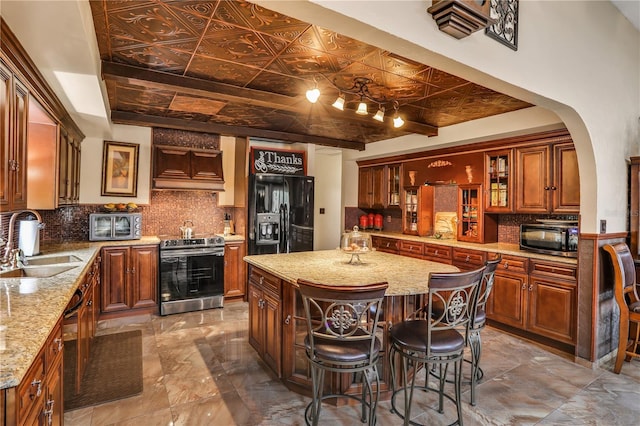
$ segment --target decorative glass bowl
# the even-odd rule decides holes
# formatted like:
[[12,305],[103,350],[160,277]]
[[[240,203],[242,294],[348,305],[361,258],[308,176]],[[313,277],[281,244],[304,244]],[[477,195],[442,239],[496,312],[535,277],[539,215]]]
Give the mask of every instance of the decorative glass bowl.
[[346,232],[342,234],[340,249],[343,253],[351,255],[351,258],[348,264],[360,264],[364,263],[360,260],[360,255],[367,254],[374,250],[372,244],[372,240],[370,234],[359,232],[358,226],[354,226],[352,232]]

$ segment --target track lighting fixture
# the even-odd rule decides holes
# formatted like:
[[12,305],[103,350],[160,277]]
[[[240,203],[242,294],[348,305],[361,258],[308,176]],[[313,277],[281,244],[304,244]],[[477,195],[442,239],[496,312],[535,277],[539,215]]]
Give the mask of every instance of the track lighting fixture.
[[[399,116],[398,111],[399,107],[398,102],[392,99],[375,97],[370,93],[368,85],[373,82],[369,78],[361,77],[357,77],[353,79],[353,85],[349,88],[341,88],[336,84],[335,79],[331,81],[326,76],[322,76],[333,86],[340,92],[331,106],[339,110],[344,111],[346,102],[346,95],[352,95],[357,96],[359,100],[355,113],[362,116],[369,115],[367,101],[378,104],[377,112],[371,117],[378,122],[384,122],[385,114],[385,109],[384,104],[392,103],[395,111],[393,122],[394,127],[398,128],[404,125],[404,120]],[[314,87],[306,92],[307,99],[312,103],[316,103],[320,96],[320,91],[315,77],[314,80]]]

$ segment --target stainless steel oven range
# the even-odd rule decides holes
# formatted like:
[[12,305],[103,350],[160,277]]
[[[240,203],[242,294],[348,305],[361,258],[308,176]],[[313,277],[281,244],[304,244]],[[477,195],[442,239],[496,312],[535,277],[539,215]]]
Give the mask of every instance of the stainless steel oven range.
[[223,307],[224,279],[224,237],[210,237],[208,238],[176,239],[162,240],[160,244],[160,314],[165,315],[177,313]]

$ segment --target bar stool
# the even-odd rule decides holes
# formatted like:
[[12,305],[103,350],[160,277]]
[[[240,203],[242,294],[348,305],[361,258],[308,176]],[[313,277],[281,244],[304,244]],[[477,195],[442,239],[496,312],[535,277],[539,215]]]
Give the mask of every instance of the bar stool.
[[[312,379],[312,401],[305,410],[305,421],[307,425],[318,425],[322,400],[342,396],[354,399],[360,402],[362,406],[361,420],[371,425],[376,424],[376,410],[379,394],[379,378],[376,364],[379,359],[381,343],[376,336],[379,314],[388,283],[384,282],[360,286],[333,286],[299,279],[298,283],[306,316],[308,332],[305,341],[307,357],[310,363]],[[331,372],[360,374],[362,391],[360,396],[340,394],[323,395],[325,371]],[[375,388],[371,383],[375,380]]]
[[[462,366],[466,337],[458,330],[467,328],[472,317],[478,294],[477,289],[482,278],[485,266],[470,272],[431,274],[429,278],[429,287],[426,304],[417,310],[407,319],[397,324],[393,324],[390,330],[391,347],[389,356],[391,365],[392,381],[392,395],[391,399],[392,411],[404,419],[404,425],[418,424],[409,420],[418,367],[422,365],[428,373],[430,366],[437,366],[438,388],[430,388],[428,382],[429,374],[425,375],[425,385],[421,389],[436,391],[438,395],[438,412],[443,413],[443,403],[445,397],[456,404],[457,420],[451,424],[462,425],[461,390]],[[454,367],[454,396],[445,393],[444,388],[446,381],[447,369],[451,363]],[[396,353],[402,362],[403,388],[395,390],[395,365]],[[404,391],[404,409],[401,414],[396,407],[396,396],[400,391]],[[410,363],[412,367],[412,376],[409,385],[408,371]],[[438,313],[434,311],[434,306],[439,306]]]
[[478,295],[475,308],[472,311],[472,317],[467,330],[467,341],[470,348],[471,358],[471,386],[470,397],[471,405],[476,406],[476,387],[477,381],[483,377],[483,372],[480,367],[481,349],[482,349],[480,333],[486,324],[486,305],[493,286],[494,278],[496,269],[503,258],[499,255],[496,259],[490,260],[485,262],[485,269],[478,290]]
[[[614,369],[615,374],[620,373],[624,360],[629,361],[634,357],[640,358],[638,351],[640,344],[640,300],[637,291],[635,268],[633,258],[628,246],[624,243],[607,244],[602,247],[610,257],[614,272],[614,296],[620,311],[619,324],[619,342]],[[631,324],[633,327],[632,333],[629,333]]]

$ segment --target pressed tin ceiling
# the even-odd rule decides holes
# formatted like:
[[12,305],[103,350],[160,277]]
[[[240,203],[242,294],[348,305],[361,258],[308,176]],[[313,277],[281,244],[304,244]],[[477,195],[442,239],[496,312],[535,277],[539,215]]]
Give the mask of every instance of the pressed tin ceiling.
[[[527,103],[332,31],[297,20],[244,1],[91,0],[91,6],[113,121],[119,123],[178,128],[359,149],[367,143],[413,133],[431,136],[437,134],[437,128],[529,107]],[[339,93],[336,87],[350,88],[355,77],[365,77],[373,81],[368,87],[374,97],[397,100],[406,123],[401,129],[394,129],[390,122],[394,110],[388,105],[384,124],[355,114],[357,98],[347,97],[347,110],[340,112],[330,106]],[[323,94],[317,104],[310,104],[305,97],[306,90],[314,86],[314,78]]]

